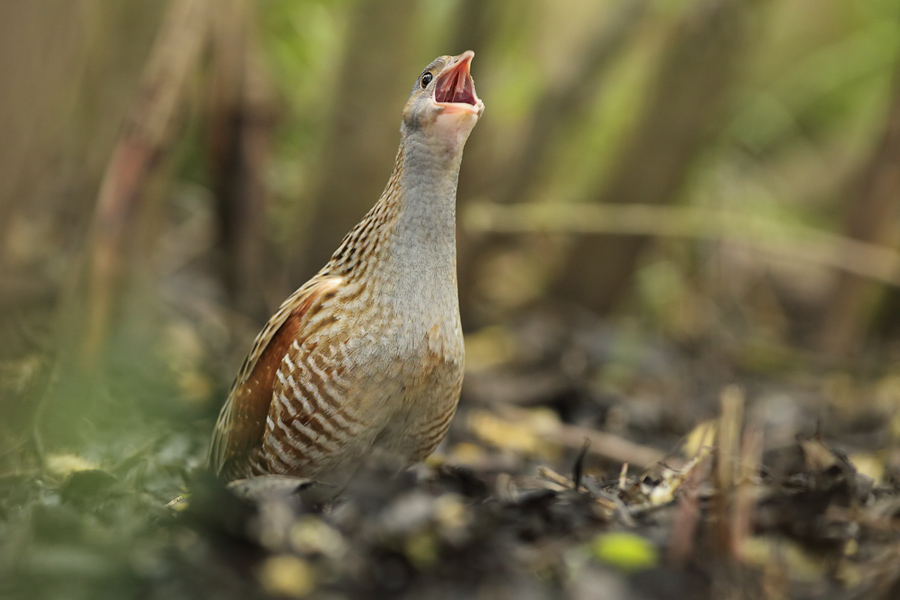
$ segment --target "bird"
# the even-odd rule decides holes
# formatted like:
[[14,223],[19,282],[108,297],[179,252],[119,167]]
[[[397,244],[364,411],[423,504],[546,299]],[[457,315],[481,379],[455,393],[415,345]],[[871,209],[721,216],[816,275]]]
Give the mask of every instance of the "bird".
[[391,176],[377,203],[345,237],[324,267],[283,302],[256,338],[235,379],[215,425],[207,465],[226,483],[274,475],[307,478],[342,490],[361,466],[373,458],[403,469],[422,461],[435,450],[447,433],[459,400],[464,370],[464,347],[457,287],[455,222],[457,185],[465,142],[485,110],[470,72],[474,53],[470,50],[456,56],[439,56],[419,74],[401,114],[401,139]]

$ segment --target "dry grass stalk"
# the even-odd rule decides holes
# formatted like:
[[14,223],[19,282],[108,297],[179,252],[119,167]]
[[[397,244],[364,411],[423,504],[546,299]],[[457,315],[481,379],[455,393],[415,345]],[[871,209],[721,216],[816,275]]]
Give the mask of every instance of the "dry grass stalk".
[[101,185],[90,233],[86,272],[86,315],[80,340],[81,358],[90,366],[97,358],[105,342],[121,270],[121,259],[143,196],[142,191],[172,142],[187,89],[187,80],[196,67],[206,40],[209,26],[210,3],[205,0],[172,0],[150,55],[137,96],[118,140]]
[[730,503],[731,491],[735,485],[735,466],[740,456],[741,434],[744,415],[744,395],[739,387],[733,385],[725,388],[721,396],[721,412],[718,430],[717,456],[714,480],[716,491],[713,506],[713,517],[714,547],[723,552],[730,552],[733,547],[732,532],[730,526]]

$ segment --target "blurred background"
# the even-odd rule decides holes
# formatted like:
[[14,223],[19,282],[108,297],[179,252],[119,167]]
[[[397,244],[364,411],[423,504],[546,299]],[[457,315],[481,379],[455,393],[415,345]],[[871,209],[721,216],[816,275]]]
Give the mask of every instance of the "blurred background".
[[[474,76],[488,111],[468,142],[459,188],[459,276],[470,371],[564,354],[573,333],[592,331],[590,343],[562,361],[594,390],[625,393],[635,385],[635,364],[655,359],[666,369],[672,353],[689,358],[682,382],[706,379],[711,394],[740,373],[771,375],[890,369],[900,353],[897,312],[900,265],[894,224],[900,195],[900,85],[897,78],[898,4],[895,0],[839,1],[628,0],[604,2],[374,0],[314,1],[4,1],[0,14],[6,32],[0,42],[0,131],[0,357],[3,361],[1,422],[18,434],[39,409],[53,439],[71,437],[92,411],[107,415],[109,382],[131,386],[125,396],[146,412],[214,414],[251,339],[282,299],[314,273],[379,195],[395,157],[400,109],[419,70],[436,55],[475,49]],[[698,388],[671,392],[686,403],[703,392]]]
[[[15,483],[44,467],[65,474],[97,463],[120,475],[141,464],[142,485],[162,498],[178,489],[175,475],[201,463],[215,416],[254,336],[283,299],[322,266],[345,234],[377,199],[389,175],[399,139],[400,112],[416,76],[435,56],[474,50],[473,76],[487,110],[467,144],[457,196],[461,314],[467,337],[467,373],[462,406],[542,406],[560,423],[616,432],[666,450],[716,410],[723,387],[737,382],[766,412],[766,423],[791,424],[786,435],[838,427],[859,443],[883,447],[900,435],[900,259],[897,222],[900,196],[900,0],[490,0],[6,0],[0,4],[0,482]],[[510,438],[486,433],[481,442],[503,446]],[[576,451],[583,439],[575,434],[563,447]],[[456,458],[478,454],[470,444]],[[890,472],[900,461],[881,457]]]
[[484,369],[553,363],[544,386],[626,396],[647,382],[647,370],[683,371],[658,397],[675,407],[718,395],[719,387],[741,375],[785,376],[865,369],[888,373],[898,356],[896,217],[900,194],[900,86],[897,79],[898,3],[893,0],[749,2],[723,0],[583,2],[441,0],[353,1],[199,0],[95,2],[4,2],[2,8],[0,181],[0,352],[3,362],[1,423],[18,435],[38,420],[51,441],[74,442],[112,410],[207,417],[215,413],[237,366],[260,326],[286,296],[316,271],[380,194],[395,155],[400,109],[420,68],[438,54],[475,50],[474,77],[488,111],[468,142],[459,188],[459,279],[473,394]]

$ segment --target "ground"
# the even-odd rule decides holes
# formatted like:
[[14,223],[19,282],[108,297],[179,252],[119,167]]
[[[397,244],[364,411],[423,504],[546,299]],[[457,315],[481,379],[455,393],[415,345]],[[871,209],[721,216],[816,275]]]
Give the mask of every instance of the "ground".
[[460,408],[447,442],[426,464],[399,475],[364,469],[335,503],[311,507],[299,481],[277,481],[249,490],[227,488],[202,469],[213,416],[207,408],[188,405],[175,415],[127,405],[94,422],[89,442],[72,452],[47,451],[42,465],[27,440],[5,452],[0,494],[0,596],[16,598],[570,598],[574,599],[753,598],[892,598],[900,596],[897,463],[891,407],[896,382],[889,377],[822,371],[819,376],[770,378],[720,372],[698,353],[580,316],[545,310],[525,316],[515,324],[469,336],[470,368]]

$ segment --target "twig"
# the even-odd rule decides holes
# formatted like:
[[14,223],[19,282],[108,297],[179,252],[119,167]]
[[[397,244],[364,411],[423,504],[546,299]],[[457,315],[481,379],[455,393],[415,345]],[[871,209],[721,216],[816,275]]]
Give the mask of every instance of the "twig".
[[694,551],[697,526],[700,520],[701,514],[699,503],[701,485],[709,478],[711,461],[709,454],[700,460],[703,461],[693,469],[680,489],[681,493],[678,500],[677,515],[673,522],[671,535],[668,548],[669,559],[678,564],[684,564],[690,559]]
[[[669,457],[663,452],[654,448],[638,444],[612,434],[586,427],[559,423],[552,428],[537,433],[543,440],[569,448],[581,450],[588,444],[587,455],[618,463],[628,463],[640,469],[644,469],[666,460],[674,468],[681,467],[682,461]],[[497,406],[498,413],[517,419],[525,415],[529,411],[511,405]]]
[[731,516],[731,532],[732,554],[738,558],[742,558],[743,550],[746,541],[751,534],[753,518],[756,505],[755,479],[760,471],[763,448],[763,431],[761,426],[757,423],[750,425],[742,440],[740,467],[740,472],[736,482],[737,486],[735,492],[734,504]]
[[716,538],[714,544],[720,551],[730,551],[733,547],[732,531],[730,527],[729,510],[731,494],[735,480],[735,464],[739,457],[744,410],[744,397],[741,389],[734,385],[724,388],[721,397],[721,413],[718,430],[715,479],[716,489],[714,508]]
[[544,435],[545,439],[573,449],[581,449],[586,439],[590,444],[588,455],[599,457],[611,462],[627,462],[638,468],[643,469],[653,466],[665,460],[673,466],[680,466],[681,461],[667,456],[664,452],[651,447],[638,444],[609,433],[597,431],[586,427],[562,424],[554,431]]
[[574,489],[577,491],[581,485],[584,469],[584,465],[585,459],[590,448],[590,439],[585,438],[582,448],[576,458],[573,469],[573,475]]
[[577,486],[573,486],[573,482],[569,480],[564,476],[558,473],[545,465],[540,465],[537,470],[539,476],[544,479],[564,489],[577,489]]
[[900,287],[900,253],[888,247],[871,244],[848,237],[797,224],[789,224],[757,216],[704,208],[645,205],[575,204],[537,203],[508,206],[489,203],[473,203],[463,214],[463,226],[475,232],[514,233],[550,233],[592,235],[607,234],[631,236],[681,237],[705,240],[716,240],[745,245],[776,255],[836,269]]

